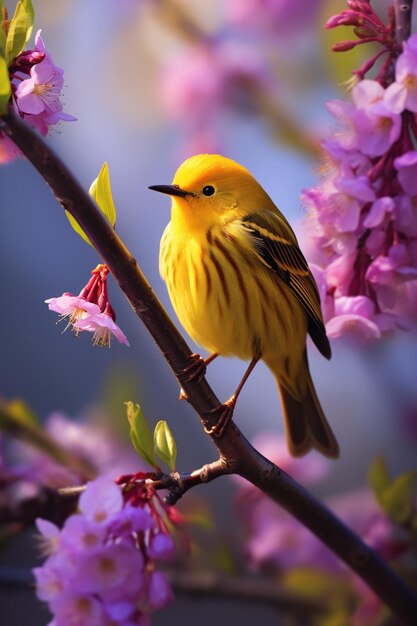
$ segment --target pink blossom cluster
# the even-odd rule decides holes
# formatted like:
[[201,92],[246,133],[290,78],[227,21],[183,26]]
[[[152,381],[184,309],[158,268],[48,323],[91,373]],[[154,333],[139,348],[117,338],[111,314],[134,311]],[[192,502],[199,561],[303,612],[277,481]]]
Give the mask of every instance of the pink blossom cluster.
[[121,441],[110,428],[103,425],[103,414],[93,415],[83,421],[76,421],[59,412],[48,415],[44,425],[45,432],[60,449],[69,453],[73,458],[81,461],[78,468],[75,462],[72,469],[42,451],[27,443],[19,442],[10,442],[8,455],[14,459],[14,464],[7,463],[7,467],[13,479],[10,483],[9,497],[15,501],[34,496],[42,486],[56,488],[83,484],[87,477],[82,471],[84,462],[90,469],[90,474],[97,475],[110,471],[117,475],[137,469],[139,459],[131,446]]
[[[324,575],[337,576],[356,592],[357,604],[354,617],[348,622],[357,626],[369,626],[380,613],[381,602],[362,581],[340,562],[335,554],[304,526],[293,517],[252,486],[239,481],[240,487],[236,501],[238,518],[242,521],[246,539],[246,551],[252,568],[265,570],[269,575],[286,574],[296,569],[318,571]],[[394,559],[406,549],[402,538],[395,535],[393,525],[387,517],[379,508],[372,493],[366,488],[328,499],[327,506],[371,547],[387,560]],[[290,473],[305,485],[317,484],[327,475],[330,467],[328,461],[315,454],[295,461],[289,454],[283,439],[274,445],[270,442],[277,439],[265,433],[257,438],[253,445],[285,471]]]
[[260,32],[263,36],[268,33],[287,38],[291,37],[311,27],[312,23],[318,16],[323,4],[323,0],[288,0],[225,0],[224,7],[228,21],[235,26],[247,30]]
[[202,152],[216,152],[219,148],[217,141],[217,128],[221,114],[228,107],[244,110],[250,105],[245,91],[245,87],[262,85],[267,79],[261,56],[251,45],[225,40],[206,40],[199,41],[171,58],[164,68],[159,88],[160,101],[168,116],[175,121],[183,123],[190,138],[187,149],[190,154]]
[[61,530],[53,524],[45,520],[38,520],[37,524],[49,555],[44,564],[34,569],[37,596],[47,604],[54,617],[48,626],[149,626],[151,613],[166,606],[173,598],[171,587],[164,573],[156,569],[156,562],[167,562],[175,556],[176,551],[174,542],[168,533],[164,518],[154,501],[153,495],[136,500],[134,507],[128,497],[123,497],[122,491],[111,479],[100,477],[87,485],[79,500],[79,512],[69,517]]
[[61,297],[46,299],[49,309],[60,314],[61,319],[69,319],[66,329],[71,326],[77,335],[82,331],[93,332],[93,345],[110,346],[111,338],[113,334],[119,342],[129,346],[128,340],[115,321],[115,312],[109,301],[107,284],[108,266],[99,263],[92,272],[92,277],[77,297],[66,291]]
[[[12,100],[15,110],[25,121],[36,129],[44,136],[48,134],[50,126],[57,124],[61,120],[73,122],[76,118],[64,112],[60,97],[64,82],[64,71],[55,65],[50,55],[47,51],[39,29],[35,38],[35,49],[24,51],[15,58],[10,68],[10,77],[12,89]],[[0,163],[12,160],[18,156],[19,152],[12,142],[0,133]]]
[[320,290],[327,332],[330,337],[338,337],[349,331],[362,338],[377,338],[387,332],[415,327],[417,319],[417,154],[415,147],[417,132],[417,35],[411,35],[395,63],[395,79],[388,84],[383,80],[359,80],[352,91],[352,101],[333,100],[328,103],[329,112],[336,118],[339,128],[330,139],[324,142],[325,160],[322,179],[316,187],[303,191],[302,200],[307,209],[315,248],[310,259],[318,265],[312,267]]

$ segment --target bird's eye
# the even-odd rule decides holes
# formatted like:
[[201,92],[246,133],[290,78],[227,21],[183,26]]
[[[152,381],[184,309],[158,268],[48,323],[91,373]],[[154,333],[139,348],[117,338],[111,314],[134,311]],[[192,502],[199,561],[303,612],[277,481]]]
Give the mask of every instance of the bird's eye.
[[215,189],[213,186],[209,185],[208,185],[204,187],[202,191],[203,195],[207,196],[207,197],[211,196],[215,193]]

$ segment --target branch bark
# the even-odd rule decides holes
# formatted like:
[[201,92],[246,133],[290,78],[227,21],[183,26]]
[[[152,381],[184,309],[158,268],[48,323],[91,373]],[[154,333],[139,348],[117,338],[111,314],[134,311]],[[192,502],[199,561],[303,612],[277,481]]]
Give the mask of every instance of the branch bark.
[[395,0],[395,11],[396,33],[396,37],[397,43],[401,46],[405,40],[409,38],[411,30],[411,24],[412,12],[413,0]]
[[[9,115],[2,120],[0,128],[21,150],[41,174],[62,206],[72,214],[87,234],[103,261],[108,266],[136,313],[144,323],[168,362],[205,427],[211,428],[217,418],[212,411],[221,403],[204,378],[200,382],[184,380],[181,373],[189,363],[191,351],[159,302],[133,256],[72,174],[60,159],[33,130],[22,121],[14,112],[10,111]],[[417,597],[398,575],[374,552],[351,531],[328,509],[280,469],[255,450],[245,438],[233,421],[220,439],[212,437],[213,443],[217,447],[225,473],[237,473],[259,488],[293,515],[308,528],[364,580],[403,623],[412,626],[417,612]]]

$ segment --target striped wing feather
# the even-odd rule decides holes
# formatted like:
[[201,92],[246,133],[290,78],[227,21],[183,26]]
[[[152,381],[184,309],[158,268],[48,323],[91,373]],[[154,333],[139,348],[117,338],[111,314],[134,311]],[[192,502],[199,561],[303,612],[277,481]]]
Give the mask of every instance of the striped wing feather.
[[243,219],[243,226],[250,231],[254,239],[254,246],[261,261],[276,274],[290,287],[308,315],[308,332],[320,352],[327,358],[331,358],[331,348],[325,330],[322,318],[320,299],[316,284],[305,258],[298,245],[297,240],[290,226],[283,217],[271,211],[250,214]]

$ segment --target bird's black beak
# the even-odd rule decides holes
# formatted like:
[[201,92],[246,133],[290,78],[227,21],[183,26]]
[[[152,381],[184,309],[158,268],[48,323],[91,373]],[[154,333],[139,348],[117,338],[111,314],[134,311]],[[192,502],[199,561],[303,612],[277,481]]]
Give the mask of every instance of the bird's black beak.
[[192,196],[192,193],[182,189],[177,185],[155,185],[147,187],[151,190],[157,191],[171,196],[176,196],[183,197]]

